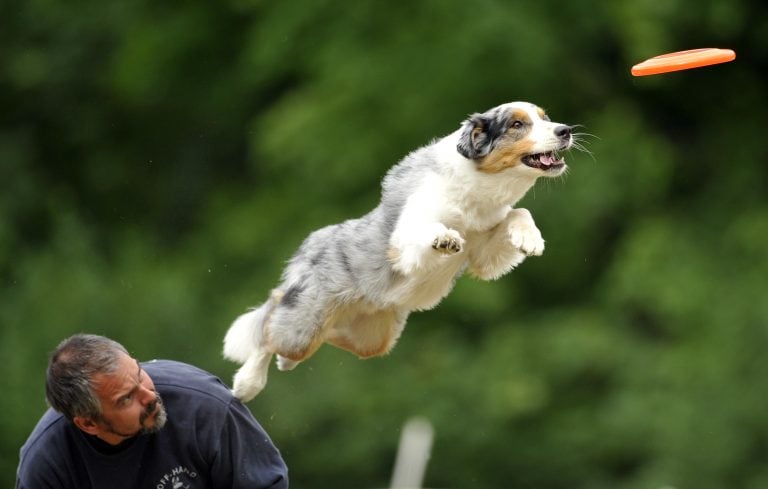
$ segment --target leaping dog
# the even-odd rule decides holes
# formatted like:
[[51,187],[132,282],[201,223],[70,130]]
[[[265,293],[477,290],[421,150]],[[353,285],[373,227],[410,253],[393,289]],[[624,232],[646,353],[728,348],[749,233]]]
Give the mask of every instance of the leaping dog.
[[387,354],[397,342],[412,311],[433,309],[452,289],[457,278],[465,272],[482,280],[498,279],[521,263],[527,256],[542,255],[545,243],[528,210],[514,207],[540,177],[557,177],[567,170],[560,153],[575,143],[571,126],[551,121],[541,108],[526,102],[511,102],[471,116],[454,132],[412,152],[390,169],[383,180],[381,201],[369,214],[319,229],[310,234],[287,264],[280,283],[264,303],[235,319],[224,339],[224,356],[243,364],[234,377],[233,394],[248,402],[264,388],[271,359],[276,354],[279,370],[291,370],[326,342],[365,358]]

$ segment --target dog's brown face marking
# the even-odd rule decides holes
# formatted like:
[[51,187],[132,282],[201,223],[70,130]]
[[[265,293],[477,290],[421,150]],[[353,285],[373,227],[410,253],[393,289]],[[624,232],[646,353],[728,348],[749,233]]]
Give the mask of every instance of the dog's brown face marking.
[[498,173],[504,170],[521,164],[521,158],[527,154],[531,153],[535,143],[525,137],[530,133],[533,122],[527,112],[521,109],[512,110],[508,115],[508,128],[502,141],[500,141],[496,148],[480,161],[478,168],[479,171],[487,173]]
[[[526,133],[529,132],[533,122],[527,112],[521,109],[517,109],[510,112],[508,116],[508,128],[507,135],[519,135],[524,128]],[[519,124],[522,123],[522,126]]]
[[521,164],[521,158],[527,154],[533,152],[534,142],[524,139],[514,142],[501,144],[482,160],[478,167],[481,172],[490,173],[498,173],[504,171],[505,169],[517,166]]

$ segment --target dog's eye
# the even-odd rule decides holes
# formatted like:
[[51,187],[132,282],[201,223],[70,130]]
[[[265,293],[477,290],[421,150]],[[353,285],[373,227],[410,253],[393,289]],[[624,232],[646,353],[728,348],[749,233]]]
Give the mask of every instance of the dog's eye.
[[524,123],[523,122],[519,120],[516,120],[511,123],[511,127],[515,129],[519,129],[523,127],[524,125]]

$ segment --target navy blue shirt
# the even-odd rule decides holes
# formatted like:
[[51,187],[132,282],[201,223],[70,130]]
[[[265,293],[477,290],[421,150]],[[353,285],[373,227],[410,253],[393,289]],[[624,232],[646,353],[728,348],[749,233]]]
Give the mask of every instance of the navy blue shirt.
[[166,425],[156,433],[139,435],[116,446],[109,446],[82,431],[56,411],[49,409],[40,420],[21,450],[16,485],[17,489],[230,489],[284,489],[288,487],[287,469],[279,452],[265,431],[246,408],[218,378],[193,366],[178,362],[160,360],[142,363],[163,400],[167,413]]

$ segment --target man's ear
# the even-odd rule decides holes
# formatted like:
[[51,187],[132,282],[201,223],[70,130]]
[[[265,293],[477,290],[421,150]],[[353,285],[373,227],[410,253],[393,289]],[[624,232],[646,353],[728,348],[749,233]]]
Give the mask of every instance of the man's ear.
[[481,114],[474,114],[463,123],[463,129],[460,135],[457,150],[464,158],[475,159],[482,158],[491,152],[500,136],[504,135],[504,125],[494,118]]
[[92,435],[96,435],[100,432],[100,428],[96,422],[90,418],[79,416],[75,416],[73,419],[74,424],[80,429],[86,433]]

